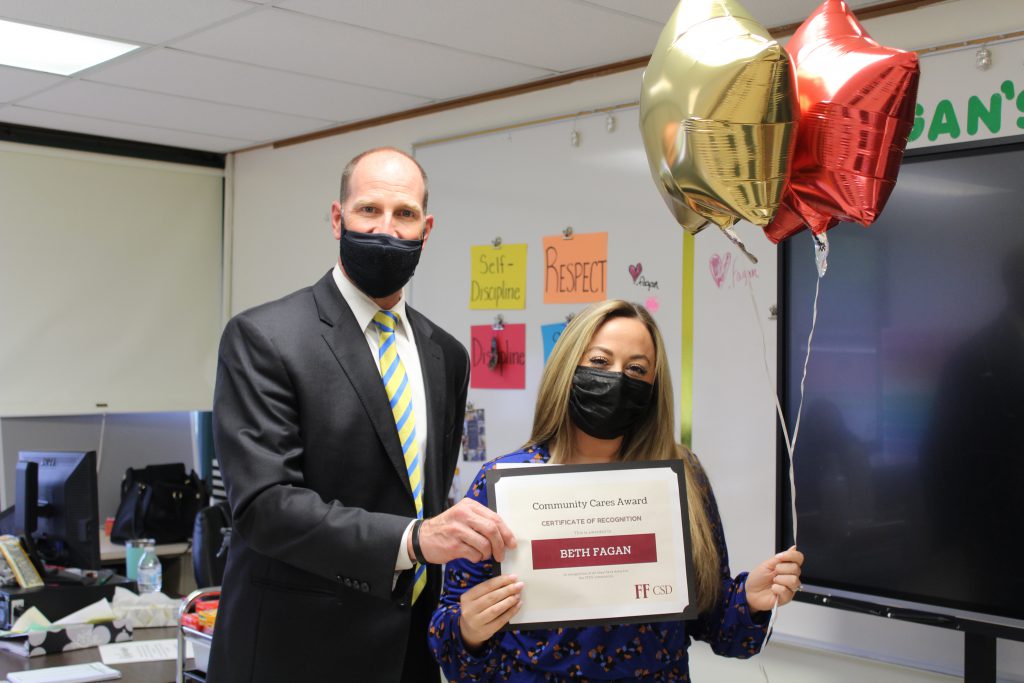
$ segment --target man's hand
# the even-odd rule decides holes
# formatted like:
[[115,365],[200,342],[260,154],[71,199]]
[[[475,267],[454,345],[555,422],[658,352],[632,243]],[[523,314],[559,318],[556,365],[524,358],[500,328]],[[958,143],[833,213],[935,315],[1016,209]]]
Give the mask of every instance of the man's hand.
[[[505,548],[516,548],[516,541],[511,531],[497,513],[473,500],[465,498],[438,516],[424,520],[420,528],[419,543],[423,556],[431,564],[441,564],[460,558],[478,562],[492,557],[500,562],[504,559]],[[414,557],[410,535],[408,550],[410,558]]]

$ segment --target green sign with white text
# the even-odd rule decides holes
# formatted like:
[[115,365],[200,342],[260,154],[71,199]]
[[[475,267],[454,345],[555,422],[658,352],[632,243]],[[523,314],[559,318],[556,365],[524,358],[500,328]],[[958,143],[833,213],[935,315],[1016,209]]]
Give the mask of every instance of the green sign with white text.
[[909,139],[909,146],[914,147],[944,144],[967,140],[1010,136],[1024,133],[1024,78],[1019,67],[1024,60],[1024,39],[988,46],[992,54],[991,65],[986,71],[977,69],[974,48],[924,55],[921,59],[921,77],[913,127]]

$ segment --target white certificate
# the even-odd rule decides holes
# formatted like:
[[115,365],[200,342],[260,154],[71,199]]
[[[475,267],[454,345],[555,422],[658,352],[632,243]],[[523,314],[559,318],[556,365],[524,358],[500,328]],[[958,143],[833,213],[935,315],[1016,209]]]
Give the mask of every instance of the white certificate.
[[689,619],[697,616],[692,567],[683,462],[676,460],[589,465],[572,465],[488,470],[487,476],[489,506],[503,518],[517,538],[517,549],[507,551],[499,572],[516,575],[524,583],[522,609],[511,621],[510,627],[520,629]]

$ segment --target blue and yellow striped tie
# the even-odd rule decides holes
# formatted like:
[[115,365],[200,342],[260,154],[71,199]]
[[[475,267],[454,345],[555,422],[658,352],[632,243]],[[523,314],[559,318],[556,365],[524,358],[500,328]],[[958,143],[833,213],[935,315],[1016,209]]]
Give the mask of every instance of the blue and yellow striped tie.
[[[397,314],[391,311],[379,310],[372,319],[379,331],[379,352],[380,370],[395,421],[413,494],[418,519],[423,519],[423,470],[416,433],[415,416],[412,399],[412,389],[404,366],[398,354],[395,333],[399,318]],[[414,569],[413,603],[415,603],[426,584],[426,566],[416,563]]]

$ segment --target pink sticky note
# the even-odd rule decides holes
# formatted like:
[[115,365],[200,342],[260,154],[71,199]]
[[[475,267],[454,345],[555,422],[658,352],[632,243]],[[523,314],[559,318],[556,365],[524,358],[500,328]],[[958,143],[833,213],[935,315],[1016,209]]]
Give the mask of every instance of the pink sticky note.
[[525,389],[525,324],[507,324],[500,330],[495,330],[489,325],[471,326],[471,388],[504,389]]

